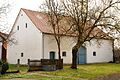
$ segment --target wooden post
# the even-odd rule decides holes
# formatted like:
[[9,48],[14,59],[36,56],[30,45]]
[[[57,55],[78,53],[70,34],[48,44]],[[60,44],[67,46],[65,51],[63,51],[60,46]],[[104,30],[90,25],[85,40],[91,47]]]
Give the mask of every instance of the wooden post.
[[30,59],[28,59],[28,67],[30,64]]
[[30,71],[30,59],[28,59],[28,71]]
[[20,70],[20,59],[18,59],[17,62],[17,67],[19,73]]

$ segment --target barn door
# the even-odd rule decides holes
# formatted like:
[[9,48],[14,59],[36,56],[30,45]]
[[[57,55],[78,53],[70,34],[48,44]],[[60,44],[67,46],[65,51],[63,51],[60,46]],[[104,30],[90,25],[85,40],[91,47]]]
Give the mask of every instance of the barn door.
[[56,52],[52,51],[50,53],[50,59],[55,59],[55,53]]
[[77,64],[85,64],[86,62],[86,48],[84,47],[80,47],[77,53]]

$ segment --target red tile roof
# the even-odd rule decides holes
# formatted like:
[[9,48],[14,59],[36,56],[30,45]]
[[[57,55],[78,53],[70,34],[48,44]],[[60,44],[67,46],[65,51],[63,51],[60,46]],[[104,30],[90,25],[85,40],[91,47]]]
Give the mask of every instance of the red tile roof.
[[51,33],[50,28],[48,24],[48,18],[46,14],[47,13],[43,13],[41,12],[35,11],[24,9],[22,7],[22,9],[30,19],[37,28],[42,32],[47,33]]
[[[33,23],[40,31],[44,33],[53,34],[53,30],[52,27],[50,27],[50,23],[49,24],[48,15],[45,13],[44,12],[38,12],[38,11],[27,10],[27,9],[24,9],[22,8],[21,10],[23,10]],[[62,19],[60,24],[62,24],[60,25],[61,28],[60,28],[60,32],[59,32],[61,35],[66,35],[66,34],[63,33],[66,33],[66,31],[64,30],[66,28],[68,29],[68,27],[67,27],[68,23],[65,23],[64,19]],[[71,33],[73,33],[72,29],[71,31],[67,32],[67,35],[71,35]],[[65,25],[66,25],[66,26]],[[73,35],[73,34],[72,34]]]
[[[22,9],[24,8],[20,9],[23,10],[33,23],[41,32],[46,33],[50,33],[51,35],[52,31],[52,30],[48,22],[48,15],[46,13],[35,11],[30,10],[26,9]],[[108,35],[98,28],[96,27],[92,33],[91,32],[91,36],[93,36],[97,34],[98,33],[99,33],[98,36],[101,35],[99,36],[104,36],[108,37]],[[69,31],[71,32],[67,33],[67,35],[71,35],[69,34],[73,33],[73,31]],[[66,25],[63,21],[62,24]],[[86,33],[89,31],[85,32]],[[62,31],[62,29],[60,30]],[[62,26],[61,25],[61,27],[62,27]],[[66,29],[66,26],[65,27]],[[62,32],[62,33],[63,33],[64,32]],[[75,36],[75,35],[74,34],[74,36]]]

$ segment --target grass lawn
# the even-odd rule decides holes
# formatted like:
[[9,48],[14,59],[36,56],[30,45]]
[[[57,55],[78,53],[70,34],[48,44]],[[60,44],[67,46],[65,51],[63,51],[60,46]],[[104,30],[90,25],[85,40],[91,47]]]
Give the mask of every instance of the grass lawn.
[[[1,75],[0,76],[0,80],[2,79],[6,79],[19,78],[26,78],[34,80],[78,80],[79,78],[88,79],[102,76],[107,75],[113,73],[119,73],[120,71],[120,64],[105,63],[103,64],[90,64],[82,65],[78,65],[78,69],[76,70],[71,69],[70,66],[71,65],[66,65],[65,64],[64,69],[55,71],[41,71],[31,72],[27,72],[27,66],[20,66],[20,73],[9,74]],[[16,66],[12,65],[10,65],[10,70],[8,71],[16,70],[17,68]]]

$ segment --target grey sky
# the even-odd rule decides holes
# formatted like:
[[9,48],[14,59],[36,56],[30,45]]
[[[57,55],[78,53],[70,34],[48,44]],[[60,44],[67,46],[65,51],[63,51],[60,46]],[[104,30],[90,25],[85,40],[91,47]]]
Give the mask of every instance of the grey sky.
[[[8,32],[11,28],[12,27],[15,20],[19,11],[20,11],[20,8],[24,8],[34,10],[39,10],[39,9],[40,4],[44,3],[42,2],[46,0],[7,0],[7,3],[8,1],[11,5],[11,9],[9,13],[10,14],[8,14],[6,19],[8,23],[7,22],[7,26],[0,26],[0,28],[4,28],[2,29],[6,28],[8,29],[4,32]],[[1,2],[5,0],[0,0],[0,2]],[[1,4],[2,3],[0,3],[0,4]]]

